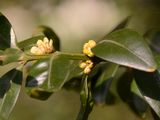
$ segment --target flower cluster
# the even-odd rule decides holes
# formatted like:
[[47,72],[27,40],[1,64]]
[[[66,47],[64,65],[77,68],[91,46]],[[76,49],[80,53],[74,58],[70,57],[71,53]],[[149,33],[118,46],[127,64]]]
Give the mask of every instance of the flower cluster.
[[93,66],[93,62],[91,60],[87,60],[82,62],[79,64],[80,69],[81,68],[85,70],[83,71],[85,74],[89,74],[90,73]]
[[96,46],[96,42],[93,40],[89,40],[89,42],[84,44],[83,49],[83,53],[88,56],[91,57],[95,56],[94,55],[92,51],[91,50],[92,48]]
[[[93,40],[89,40],[88,42],[84,44],[83,49],[83,54],[88,55],[86,56],[93,57],[94,55],[94,54],[91,50],[92,48],[96,46],[96,42]],[[92,68],[93,68],[93,62],[90,60],[85,60],[87,61],[82,61],[79,65],[79,67],[83,69],[83,71],[85,74],[89,74],[90,73]]]
[[36,44],[36,45],[31,48],[30,52],[35,55],[41,55],[48,54],[54,51],[53,45],[53,41],[51,38],[49,41],[47,37],[44,37],[43,42],[42,40],[38,40]]

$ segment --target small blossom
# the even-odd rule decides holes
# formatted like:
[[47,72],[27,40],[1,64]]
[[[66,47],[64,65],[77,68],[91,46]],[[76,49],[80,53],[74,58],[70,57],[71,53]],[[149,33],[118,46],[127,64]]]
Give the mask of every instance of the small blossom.
[[91,68],[87,67],[84,69],[84,73],[87,74],[89,74],[91,72]]
[[80,68],[85,69],[82,71],[86,74],[89,74],[90,73],[93,66],[93,62],[91,60],[88,60],[81,62],[79,66]]
[[43,42],[42,40],[38,40],[35,46],[32,47],[30,51],[31,53],[37,55],[41,55],[48,54],[54,51],[53,45],[53,41],[51,38],[49,41],[47,37],[44,37]]
[[83,49],[83,53],[90,57],[93,57],[94,55],[92,51],[91,50],[92,48],[96,46],[96,42],[93,40],[89,40],[89,42],[84,44]]
[[83,69],[87,66],[86,62],[81,62],[83,63],[80,63],[79,67]]

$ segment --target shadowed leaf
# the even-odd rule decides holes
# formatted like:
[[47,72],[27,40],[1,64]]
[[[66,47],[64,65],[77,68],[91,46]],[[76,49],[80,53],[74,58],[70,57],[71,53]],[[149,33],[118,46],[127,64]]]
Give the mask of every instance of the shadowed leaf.
[[4,15],[0,13],[0,49],[3,50],[12,46],[13,47],[17,46],[16,45],[16,37],[14,32],[12,26],[8,20]]
[[135,70],[134,73],[137,86],[137,90],[138,88],[141,94],[145,99],[146,101],[151,107],[160,118],[160,96],[159,98],[160,94],[159,92],[160,90],[160,76],[159,71],[156,70],[155,72],[149,73],[141,71]]
[[48,76],[49,72],[48,71],[49,63],[49,59],[43,59],[39,60],[35,61],[37,62],[32,63],[28,63],[31,64],[31,65],[28,70],[29,71],[27,76],[26,83],[26,89],[28,94],[32,97],[37,99],[44,100],[48,99],[53,92],[50,90],[50,86],[48,86]]
[[[98,69],[98,73],[92,78],[91,79],[96,82],[92,82],[95,84],[92,87],[93,91],[93,95],[95,102],[95,103],[100,104],[105,104],[107,99],[108,98],[112,96],[110,96],[111,94],[109,88],[110,90],[110,86],[112,82],[112,80],[118,68],[118,65],[110,63],[103,62],[99,64],[93,69]],[[110,103],[112,102],[107,101]]]
[[117,91],[120,97],[124,102],[128,104],[132,111],[137,115],[142,118],[143,116],[144,118],[143,114],[147,111],[148,106],[146,102],[139,96],[137,94],[133,93],[131,88],[132,86],[131,84],[133,80],[133,74],[131,69],[127,70],[119,79],[117,85]]
[[39,26],[35,32],[36,33],[42,33],[43,34],[48,38],[53,40],[53,45],[56,51],[59,51],[60,49],[60,40],[56,33],[52,30],[52,28],[45,26],[41,25],[43,26]]
[[9,72],[0,78],[0,92],[1,90],[0,95],[0,114],[1,118],[8,119],[8,118],[14,107],[18,98],[20,92],[21,86],[21,84],[17,84],[16,81],[22,81],[22,72],[18,70],[22,69],[20,68],[16,69],[15,69]]
[[4,76],[4,75],[10,71],[15,68],[19,65],[17,62],[13,62],[2,66],[0,66],[0,77]]

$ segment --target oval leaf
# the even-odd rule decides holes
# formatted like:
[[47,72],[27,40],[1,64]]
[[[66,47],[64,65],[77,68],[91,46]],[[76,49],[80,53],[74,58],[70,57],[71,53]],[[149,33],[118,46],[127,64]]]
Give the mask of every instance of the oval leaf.
[[57,53],[54,53],[50,61],[49,73],[49,78],[48,78],[50,82],[49,85],[50,83],[51,88],[55,91],[56,91],[62,88],[62,87],[65,83],[66,82],[72,78],[73,77],[80,75],[82,72],[82,71],[79,67],[79,60],[72,60],[68,58],[64,55],[59,53],[60,52],[55,52]]
[[134,68],[145,71],[151,72],[155,70],[156,68],[156,64],[154,60],[151,52],[148,46],[144,41],[142,37],[136,32],[129,29],[124,29],[111,33],[112,34],[108,35],[108,39],[102,41],[93,48],[92,50],[95,55],[96,56],[105,60],[108,61],[122,65]]

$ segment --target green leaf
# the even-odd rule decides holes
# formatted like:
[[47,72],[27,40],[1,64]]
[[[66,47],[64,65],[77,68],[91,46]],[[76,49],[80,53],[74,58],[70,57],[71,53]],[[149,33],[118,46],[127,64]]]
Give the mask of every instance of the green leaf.
[[13,62],[2,66],[0,66],[0,77],[2,77],[3,76],[11,70],[17,67],[18,67],[19,63],[17,62]]
[[[152,109],[151,111],[153,116],[155,119],[156,120],[158,120],[159,119],[158,114],[159,114],[159,110],[156,110],[155,107],[156,109],[159,105],[159,101],[156,100],[151,98],[146,98],[148,97],[144,96],[143,95],[138,87],[136,82],[134,81],[136,80],[133,80],[131,86],[131,91],[138,96],[139,96],[139,98],[143,99],[147,102],[145,103],[149,103],[147,104],[150,105]],[[153,110],[155,109],[156,111]],[[153,119],[152,117],[151,119]]]
[[35,45],[40,38],[41,41],[44,37],[44,35],[40,35],[40,36],[33,37],[22,41],[17,43],[17,46],[22,50],[26,51],[31,49],[31,47]]
[[0,95],[0,114],[1,118],[5,119],[9,119],[8,118],[14,107],[18,98],[20,92],[21,86],[21,84],[17,84],[17,81],[22,81],[22,73],[23,72],[19,71],[22,67],[21,67],[17,69],[15,69],[9,72],[0,78],[0,92],[1,90]]
[[138,88],[137,84],[136,83],[134,79],[131,84],[131,91],[140,97],[143,98],[143,97],[139,89]]
[[137,90],[138,88],[140,92],[145,99],[146,101],[151,107],[160,118],[160,92],[159,93],[160,89],[160,83],[159,85],[160,79],[160,74],[158,70],[157,72],[157,70],[151,73],[149,73],[141,71],[135,70],[134,73],[137,86]]
[[54,91],[60,90],[67,81],[74,77],[82,74],[82,70],[79,67],[79,60],[71,60],[73,59],[69,58],[65,55],[59,53],[59,52],[55,52],[57,53],[54,53],[52,57],[51,57],[49,69],[50,74],[49,75],[50,83],[49,83],[51,87]]
[[[37,98],[39,99],[46,100],[41,96],[43,96],[42,93],[44,90],[44,97],[47,93],[47,92],[51,93],[60,90],[63,86],[63,85],[74,77],[78,76],[82,74],[82,70],[79,67],[79,60],[73,60],[65,54],[61,54],[60,52],[54,52],[56,53],[52,54],[51,58],[42,59],[35,62],[33,65],[31,64],[28,71],[29,71],[26,84],[26,87],[30,87],[30,88],[27,88],[27,90],[31,97]],[[31,87],[35,87],[33,90]]]
[[128,104],[128,105],[134,113],[136,113],[139,117],[143,118],[145,116],[143,116],[147,111],[148,106],[144,100],[136,94],[131,91],[131,86],[132,86],[131,84],[133,80],[133,73],[131,69],[126,69],[125,73],[120,77],[117,83],[117,91],[120,97],[124,102]]
[[52,28],[45,26],[39,26],[35,32],[38,33],[42,33],[48,38],[53,40],[53,45],[56,51],[59,51],[60,49],[60,40],[56,33],[52,30]]
[[91,88],[89,87],[91,87],[89,82],[88,80],[88,76],[84,76],[82,79],[82,87],[80,95],[81,105],[81,107],[78,115],[76,120],[87,120],[89,115],[92,110],[93,106],[94,105],[92,96],[91,92]]
[[155,54],[157,55],[154,55],[156,63],[157,63],[157,68],[160,68],[160,55],[159,54]]
[[[94,86],[93,84],[93,95],[94,99],[97,104],[105,104],[107,100],[107,98],[111,97],[112,96],[108,96],[111,94],[109,88],[110,90],[110,86],[112,82],[113,77],[114,77],[117,70],[118,70],[118,66],[117,64],[102,62],[101,63],[97,65],[94,69],[98,69],[98,73],[92,78],[90,79],[92,79],[96,82]],[[94,80],[97,79],[96,81]]]
[[1,45],[0,43],[0,49],[3,50],[10,47],[15,47],[16,45],[16,37],[14,32],[12,26],[8,20],[4,15],[0,13],[0,41]]
[[145,100],[151,107],[156,114],[156,116],[157,114],[159,118],[160,116],[160,111],[159,113],[160,109],[160,101],[147,96],[145,96],[139,88],[136,82],[134,80],[132,83],[132,91],[137,95]]
[[140,35],[136,32],[132,30],[128,29],[123,29],[114,32],[108,35],[107,39],[102,41],[95,46],[92,50],[95,55],[96,56],[107,61],[130,67],[141,70],[150,72],[155,71],[156,67],[156,64],[154,60],[151,52],[148,46]]
[[3,65],[13,62],[17,62],[22,55],[22,51],[19,50],[14,48],[9,48],[7,49],[3,52],[2,58],[3,56],[4,58],[2,64],[3,62]]
[[48,99],[53,92],[51,90],[49,85],[48,87],[48,81],[49,83],[48,79],[49,69],[48,71],[49,63],[49,58],[44,59],[38,60],[37,61],[32,64],[33,63],[28,63],[31,64],[28,70],[29,71],[26,79],[26,89],[28,94],[32,97],[40,100],[44,100]]

